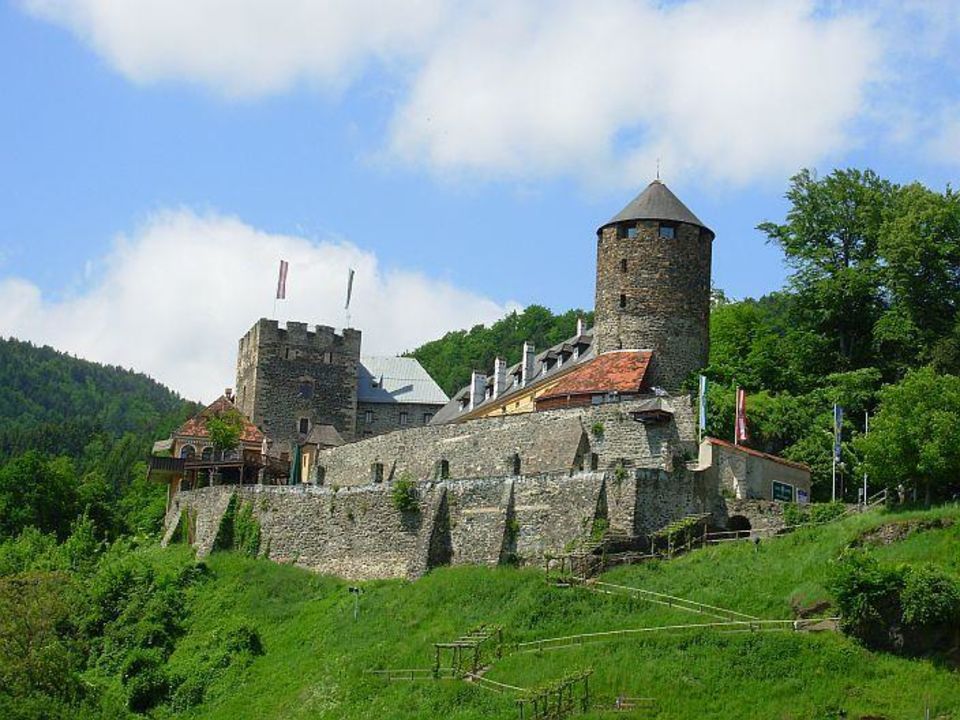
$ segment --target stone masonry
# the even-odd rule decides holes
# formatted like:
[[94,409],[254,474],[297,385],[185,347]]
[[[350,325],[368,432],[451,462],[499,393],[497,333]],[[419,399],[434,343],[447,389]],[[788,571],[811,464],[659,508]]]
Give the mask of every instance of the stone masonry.
[[604,226],[599,232],[598,237],[594,335],[598,353],[619,349],[651,349],[655,352],[649,378],[650,384],[674,391],[680,388],[688,376],[706,366],[708,361],[712,234],[706,229],[688,223],[670,223],[676,236],[672,238],[659,237],[660,222],[640,220]]
[[405,476],[420,480],[528,475],[590,469],[606,470],[621,465],[625,467],[661,468],[694,459],[696,450],[696,427],[689,396],[668,398],[674,412],[673,421],[651,424],[639,423],[630,412],[641,403],[631,401],[527,414],[478,419],[459,423],[413,428],[370,438],[320,452],[317,459],[318,475],[326,485],[342,487],[363,484],[378,479],[385,482]]
[[650,532],[685,514],[709,512],[715,508],[699,474],[682,468],[671,472],[641,468],[627,473],[595,472],[548,474],[526,477],[497,477],[417,483],[418,510],[401,512],[393,504],[390,483],[336,489],[312,486],[216,486],[178,493],[168,513],[168,526],[185,514],[196,524],[198,552],[209,552],[231,495],[237,493],[241,502],[250,503],[261,528],[261,554],[271,559],[353,579],[416,577],[439,565],[479,564],[492,566],[509,562],[537,563],[548,553],[557,554],[588,533],[597,519],[606,520],[612,528],[631,533]]
[[301,420],[306,420],[308,429],[319,424],[333,425],[346,441],[354,438],[357,422],[357,367],[360,355],[361,332],[346,328],[340,336],[331,327],[318,325],[311,329],[304,323],[288,322],[284,330],[275,320],[260,319],[239,342],[237,369],[237,408],[276,442],[292,443],[302,439],[300,431]]

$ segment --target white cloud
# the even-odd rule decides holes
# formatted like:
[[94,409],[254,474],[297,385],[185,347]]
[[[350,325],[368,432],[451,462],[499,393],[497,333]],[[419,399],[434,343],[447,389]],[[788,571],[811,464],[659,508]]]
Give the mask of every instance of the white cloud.
[[850,145],[849,125],[861,109],[867,83],[877,69],[879,48],[866,21],[849,16],[816,16],[814,2],[753,0],[735,3],[705,0],[665,7],[657,3],[613,0],[600,4],[567,0],[549,5],[502,3],[465,21],[434,50],[395,117],[392,147],[403,156],[441,170],[471,169],[494,174],[526,175],[558,172],[619,178],[631,186],[651,175],[658,155],[675,175],[685,171],[704,172],[716,179],[744,182],[769,173],[787,173]]
[[340,89],[372,59],[390,60],[415,53],[439,23],[446,9],[441,0],[154,0],[20,0],[25,9],[36,16],[67,27],[86,41],[117,70],[135,82],[147,83],[162,80],[184,80],[208,86],[220,95],[253,96],[285,90],[299,80]]
[[125,76],[140,83],[170,80],[198,83],[218,94],[252,97],[282,91],[299,82],[339,89],[359,80],[371,65],[400,70],[387,76],[395,89],[385,155],[436,174],[525,179],[562,175],[588,182],[636,187],[649,178],[660,156],[668,178],[695,174],[701,180],[740,184],[791,173],[800,167],[838,160],[850,149],[905,134],[912,113],[926,114],[923,98],[915,98],[916,72],[935,73],[955,42],[959,13],[954,4],[931,0],[689,0],[669,3],[658,0],[418,0],[126,0],[19,0],[30,13],[69,28]]
[[355,268],[356,276],[352,306],[352,325],[363,331],[363,354],[395,354],[442,335],[445,331],[493,321],[518,305],[502,304],[417,273],[380,268],[376,257],[347,242],[312,242],[304,238],[261,232],[235,218],[179,211],[157,214],[131,237],[121,237],[101,265],[99,279],[76,296],[56,301],[45,298],[34,284],[15,278],[0,281],[0,334],[48,344],[88,359],[131,367],[148,373],[191,398],[209,400],[234,382],[236,343],[257,318],[272,315],[278,261],[282,257],[290,262],[286,301],[279,301],[278,314],[281,318],[342,327],[347,268]]

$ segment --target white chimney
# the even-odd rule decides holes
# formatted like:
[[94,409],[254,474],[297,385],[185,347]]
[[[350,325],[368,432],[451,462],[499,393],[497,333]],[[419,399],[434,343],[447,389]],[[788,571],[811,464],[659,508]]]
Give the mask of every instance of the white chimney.
[[521,387],[525,387],[532,379],[534,367],[535,350],[533,344],[528,341],[524,342],[521,362],[522,364]]
[[503,358],[497,357],[495,360],[494,371],[493,394],[494,399],[498,398],[503,393],[506,386],[506,364]]
[[470,393],[470,402],[469,409],[472,410],[485,400],[485,396],[486,382],[486,378],[481,372],[473,371],[471,376]]
[[584,334],[584,322],[582,317],[578,317],[577,320],[576,334],[578,338]]

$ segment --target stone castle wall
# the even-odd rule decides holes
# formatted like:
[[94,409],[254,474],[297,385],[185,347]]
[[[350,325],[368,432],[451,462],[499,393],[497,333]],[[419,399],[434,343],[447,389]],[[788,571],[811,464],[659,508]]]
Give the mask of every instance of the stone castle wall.
[[360,353],[361,332],[346,328],[340,336],[331,327],[318,325],[311,329],[304,323],[290,322],[282,329],[276,321],[261,318],[239,342],[236,389],[238,408],[272,439],[279,442],[291,442],[299,438],[299,420],[306,417],[310,427],[319,424],[333,425],[346,440],[354,439],[357,421],[357,376]]
[[[675,238],[659,238],[659,223],[655,221],[635,221],[602,228],[598,237],[594,338],[598,353],[619,349],[654,349],[655,357],[648,382],[672,390],[678,389],[690,374],[706,366],[708,359],[712,237],[708,230],[685,223],[671,223],[675,228]],[[636,237],[625,237],[627,228],[636,228]]]
[[[357,424],[355,437],[359,439],[379,435],[399,429],[407,429],[427,425],[443,404],[402,403],[373,403],[360,401],[357,407]],[[406,413],[406,425],[402,423],[401,413]],[[366,422],[369,416],[370,422]]]
[[676,454],[691,459],[696,451],[695,420],[688,395],[668,399],[674,411],[674,421],[658,424],[644,424],[634,419],[630,412],[640,403],[628,401],[580,408],[478,419],[459,423],[412,428],[366,439],[320,452],[317,461],[324,484],[341,486],[364,484],[375,479],[376,472],[384,482],[406,476],[412,479],[491,477],[519,474],[528,475],[596,468],[602,471],[616,466],[653,468],[667,466]]
[[448,564],[496,565],[507,562],[537,563],[548,553],[558,554],[571,544],[589,533],[596,519],[606,519],[613,529],[650,531],[690,512],[701,512],[702,476],[682,468],[671,473],[660,470],[641,469],[625,473],[586,472],[418,483],[418,512],[401,512],[393,505],[390,483],[337,489],[311,486],[215,486],[176,494],[167,516],[168,526],[186,512],[196,522],[198,548],[207,553],[213,545],[213,537],[233,492],[250,505],[261,526],[261,553],[272,560],[296,564],[316,571],[356,579],[418,577],[431,568]]

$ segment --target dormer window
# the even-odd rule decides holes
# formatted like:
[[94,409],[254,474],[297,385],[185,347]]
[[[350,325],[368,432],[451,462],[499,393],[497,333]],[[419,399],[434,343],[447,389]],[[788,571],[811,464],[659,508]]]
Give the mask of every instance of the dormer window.
[[659,237],[665,239],[675,239],[675,227],[671,225],[660,224],[659,229]]

